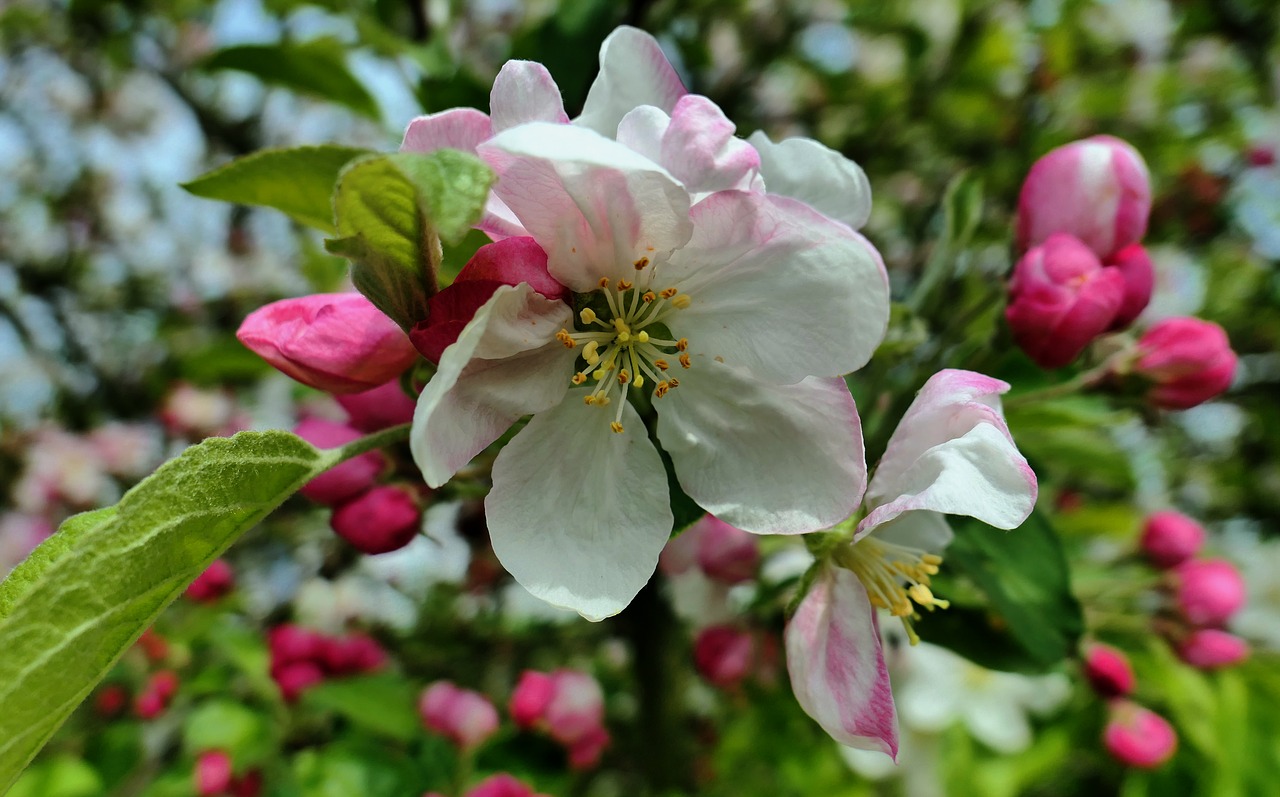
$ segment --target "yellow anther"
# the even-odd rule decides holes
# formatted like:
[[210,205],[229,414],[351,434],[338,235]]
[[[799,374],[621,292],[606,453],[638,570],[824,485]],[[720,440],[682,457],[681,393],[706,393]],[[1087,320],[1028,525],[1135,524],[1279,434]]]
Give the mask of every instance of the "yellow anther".
[[629,290],[633,287],[633,283],[624,279],[622,279],[617,281],[616,285],[618,292],[623,292]]
[[935,607],[945,609],[950,606],[949,601],[937,599],[933,595],[928,587],[922,584],[917,584],[909,588],[907,592],[911,599],[920,605],[932,611]]
[[683,352],[687,350],[689,344],[687,338],[681,338],[676,342],[676,347],[678,351]]
[[657,383],[655,392],[656,398],[661,398],[666,395],[666,394],[670,388],[669,382],[664,380]]
[[620,333],[625,332],[629,332],[629,328],[625,322],[620,318],[615,318],[611,320],[616,331]]
[[602,367],[596,370],[592,374],[592,378],[596,381],[601,381],[605,377],[607,373],[606,369]]
[[590,308],[583,308],[580,313],[580,318],[583,324],[591,324],[597,320],[597,314]]
[[571,379],[572,384],[576,385],[580,385],[586,383],[586,375],[580,372],[579,373],[575,373]]
[[672,389],[679,388],[680,384],[679,380],[675,378],[670,378],[672,379],[668,380],[670,388]]
[[571,349],[575,348],[577,344],[565,329],[561,329],[555,336],[566,348]]
[[603,277],[599,280],[598,284],[601,289],[609,288],[609,281],[607,277]]
[[645,380],[643,375],[636,375],[634,382],[634,387],[638,389],[644,386]]
[[689,353],[681,353],[678,358],[681,365],[685,370],[691,368],[691,359]]
[[649,334],[645,331],[641,330],[636,334],[636,340],[640,343],[648,343],[650,338]]
[[597,400],[595,394],[589,394],[583,397],[584,404],[590,406],[596,404]]
[[649,258],[645,257],[641,257],[633,263],[634,268],[638,271],[646,267],[650,263]]
[[641,295],[641,298],[644,303],[650,303],[656,300],[657,296],[653,291],[647,291]]
[[673,298],[671,304],[678,309],[687,309],[691,304],[691,299],[689,295],[685,294],[682,294]]
[[657,359],[652,362],[659,370],[666,371],[669,367],[669,363],[664,359]]
[[670,299],[678,293],[678,289],[674,287],[670,287],[660,291],[659,294],[663,299]]
[[598,350],[599,346],[598,342],[593,340],[588,342],[584,347],[583,356],[586,362],[593,365],[600,360]]
[[624,426],[619,422],[615,421],[610,424],[611,430],[615,433],[622,433],[624,430]]
[[619,385],[627,385],[631,378],[629,372],[624,368],[618,374],[617,378]]
[[611,399],[607,396],[601,396],[597,398],[596,403],[599,406],[603,407],[607,406],[611,403]]
[[625,344],[631,340],[631,335],[629,331],[622,331],[618,333],[616,338],[617,342]]

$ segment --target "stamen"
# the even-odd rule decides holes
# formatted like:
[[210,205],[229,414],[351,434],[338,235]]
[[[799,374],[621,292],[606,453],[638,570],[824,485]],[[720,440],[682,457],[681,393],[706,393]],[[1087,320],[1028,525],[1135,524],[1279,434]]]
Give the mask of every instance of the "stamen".
[[555,338],[563,344],[566,348],[571,349],[575,348],[577,344],[566,329],[562,329],[556,333]]
[[677,309],[687,309],[691,304],[691,299],[689,295],[685,294],[682,294],[672,299],[671,305]]
[[650,290],[643,293],[641,297],[642,301],[647,304],[651,303],[658,297],[654,292]]
[[582,372],[574,373],[574,375],[571,379],[571,383],[575,385],[580,385],[586,383],[586,374]]
[[689,343],[687,338],[680,338],[675,344],[678,351],[683,352],[687,351]]
[[580,313],[580,318],[583,324],[591,324],[597,320],[597,314],[590,308],[584,308]]
[[620,434],[624,432],[624,428],[622,424],[617,421],[613,421],[610,425],[611,430],[615,433],[619,433]]
[[643,344],[649,342],[650,338],[649,334],[645,331],[642,330],[637,333],[636,338],[637,342]]
[[657,398],[661,398],[665,396],[670,388],[670,383],[664,380],[658,382],[656,386],[655,394]]
[[936,598],[930,590],[930,576],[937,573],[942,558],[919,549],[885,542],[871,537],[842,548],[836,554],[836,561],[856,574],[866,589],[871,604],[901,619],[913,645],[919,641],[911,622],[918,617],[917,606],[933,611],[938,608],[945,609],[950,606],[949,601]]
[[686,352],[679,355],[678,359],[681,365],[685,369],[691,369],[691,359],[690,355]]
[[617,280],[616,287],[620,294],[621,293],[629,290],[633,287],[633,283],[629,281],[624,279]]
[[649,265],[649,258],[645,257],[641,257],[633,263],[634,268],[638,271],[642,270]]
[[601,277],[598,284],[601,289],[607,289],[610,283],[607,277]]
[[593,340],[587,343],[584,347],[582,356],[586,362],[592,365],[596,364],[599,360],[598,349],[599,343]]
[[674,287],[669,287],[659,292],[659,297],[666,299],[670,299],[678,293],[678,289]]
[[669,369],[669,363],[664,359],[657,359],[653,361],[653,365],[659,369],[665,371]]

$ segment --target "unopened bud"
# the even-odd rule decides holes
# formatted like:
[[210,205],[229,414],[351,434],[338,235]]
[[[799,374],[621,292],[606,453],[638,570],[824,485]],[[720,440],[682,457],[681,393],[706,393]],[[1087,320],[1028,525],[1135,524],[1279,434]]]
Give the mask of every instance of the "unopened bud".
[[351,426],[365,433],[370,433],[394,426],[411,422],[417,402],[403,391],[399,380],[395,379],[371,390],[335,396],[336,400],[348,414]]
[[727,584],[734,584],[749,580],[755,576],[760,560],[759,542],[757,537],[708,514],[685,533],[695,532],[699,534],[697,556],[700,567],[707,576]]
[[697,636],[694,647],[695,664],[700,674],[710,683],[721,688],[730,688],[739,684],[750,674],[755,658],[755,643],[751,634],[743,630],[729,626],[712,626],[702,630]]
[[1177,735],[1173,728],[1164,718],[1145,708],[1126,700],[1115,700],[1109,705],[1110,716],[1103,735],[1104,743],[1109,753],[1121,763],[1132,767],[1151,769],[1159,766],[1173,756],[1177,746]]
[[1196,521],[1176,511],[1166,510],[1153,513],[1145,521],[1140,542],[1141,548],[1152,563],[1161,568],[1171,568],[1189,560],[1200,552],[1205,542],[1205,531]]
[[334,531],[363,553],[380,554],[400,549],[409,544],[420,531],[422,516],[421,510],[413,496],[405,489],[393,486],[374,486],[357,497],[339,505],[332,514],[331,525]]
[[214,750],[201,753],[197,759],[194,773],[195,777],[196,793],[202,797],[212,797],[226,793],[232,784],[233,771],[231,758],[226,752],[219,750]]
[[[373,485],[385,465],[378,452],[368,452],[344,462],[317,476],[301,488],[300,492],[311,500],[327,505],[334,505],[355,497]],[[342,446],[361,437],[360,431],[345,425],[316,418],[309,418],[300,422],[294,429],[295,433],[311,444],[320,448],[333,448]]]
[[1153,291],[1155,278],[1152,262],[1144,247],[1136,243],[1121,249],[1103,263],[1115,268],[1121,273],[1125,281],[1125,289],[1121,305],[1109,328],[1112,331],[1125,329],[1139,316],[1149,303]]
[[1245,660],[1250,653],[1248,643],[1239,637],[1218,629],[1207,628],[1195,630],[1178,645],[1178,655],[1186,663],[1199,669],[1206,670],[1219,669],[1235,665]]
[[1153,383],[1147,393],[1148,400],[1159,407],[1167,409],[1187,409],[1220,395],[1230,386],[1238,361],[1224,330],[1216,324],[1194,318],[1170,318],[1156,323],[1142,336],[1137,345],[1138,358],[1133,367],[1134,373]]
[[1236,567],[1229,562],[1219,559],[1187,561],[1175,569],[1177,604],[1182,614],[1190,623],[1200,626],[1218,626],[1223,624],[1243,606],[1246,598],[1245,585]]
[[429,729],[446,737],[460,748],[469,750],[480,746],[496,732],[499,726],[499,718],[496,710],[489,700],[477,692],[460,688],[447,681],[439,681],[430,685],[423,693],[419,702],[419,711],[424,724]]
[[224,596],[232,590],[235,583],[234,574],[229,563],[222,559],[218,559],[211,563],[209,567],[188,586],[185,595],[188,599],[198,602],[210,602],[215,601]]
[[1086,651],[1084,661],[1084,674],[1095,692],[1105,698],[1125,697],[1133,691],[1136,679],[1128,659],[1121,651],[1107,645],[1093,644]]

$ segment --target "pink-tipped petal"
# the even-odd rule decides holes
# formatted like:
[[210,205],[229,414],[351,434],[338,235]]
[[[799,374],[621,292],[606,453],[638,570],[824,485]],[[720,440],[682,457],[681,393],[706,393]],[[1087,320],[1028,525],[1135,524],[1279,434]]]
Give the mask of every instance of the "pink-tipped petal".
[[686,90],[656,40],[649,34],[634,27],[620,26],[603,41],[600,52],[600,72],[590,88],[581,114],[573,123],[610,137],[615,135],[620,121],[630,110],[643,105],[654,106],[669,114]]
[[492,136],[494,131],[489,117],[481,111],[469,108],[456,108],[416,118],[407,127],[400,151],[405,152],[428,153],[445,148],[456,149],[471,153],[475,152],[478,145]]
[[503,65],[493,84],[490,100],[493,132],[497,133],[520,124],[537,121],[565,124],[569,123],[559,88],[545,66],[534,61],[512,60]]
[[760,130],[747,139],[759,153],[761,173],[768,193],[798,199],[824,214],[857,230],[865,224],[871,212],[871,192],[869,180],[863,170],[852,160],[812,139],[800,137],[788,138],[776,143]]

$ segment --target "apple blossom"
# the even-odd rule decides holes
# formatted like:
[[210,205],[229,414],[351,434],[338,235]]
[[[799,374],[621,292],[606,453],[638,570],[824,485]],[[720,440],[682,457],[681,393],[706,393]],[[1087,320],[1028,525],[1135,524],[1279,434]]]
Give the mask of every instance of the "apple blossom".
[[997,397],[1010,387],[1005,383],[971,371],[945,370],[929,378],[892,435],[865,496],[868,512],[858,525],[852,542],[839,544],[829,558],[820,562],[812,588],[799,605],[785,632],[788,667],[794,692],[803,709],[841,744],[896,755],[898,726],[874,609],[878,607],[901,619],[911,641],[918,641],[910,623],[918,608],[945,608],[949,603],[934,597],[928,586],[942,560],[937,554],[950,541],[952,533],[943,514],[969,515],[997,528],[1014,529],[1031,513],[1037,494],[1037,479],[1010,437]]
[[[671,457],[680,486],[704,508],[739,528],[758,533],[804,533],[832,525],[856,507],[865,474],[856,410],[839,375],[864,365],[884,333],[888,308],[884,269],[865,238],[797,201],[742,191],[717,191],[693,205],[690,191],[664,168],[624,146],[581,127],[533,122],[500,133],[477,148],[500,177],[493,191],[546,253],[549,274],[578,295],[576,307],[547,298],[527,284],[499,287],[441,356],[438,372],[420,396],[410,444],[428,485],[438,487],[523,415],[535,416],[496,457],[486,511],[493,548],[502,563],[532,594],[596,620],[619,612],[649,578],[673,524],[664,466],[631,399],[648,403],[657,411],[656,437]],[[573,451],[555,468],[545,468],[547,450]]]
[[734,584],[750,580],[755,574],[760,562],[759,542],[756,536],[747,533],[711,515],[706,515],[684,534],[697,533],[697,561],[700,568],[708,577],[727,584]]
[[425,726],[431,730],[446,737],[462,749],[473,749],[481,745],[497,731],[500,721],[496,710],[491,702],[478,692],[462,689],[447,681],[437,681],[424,690],[419,701],[419,711]]

